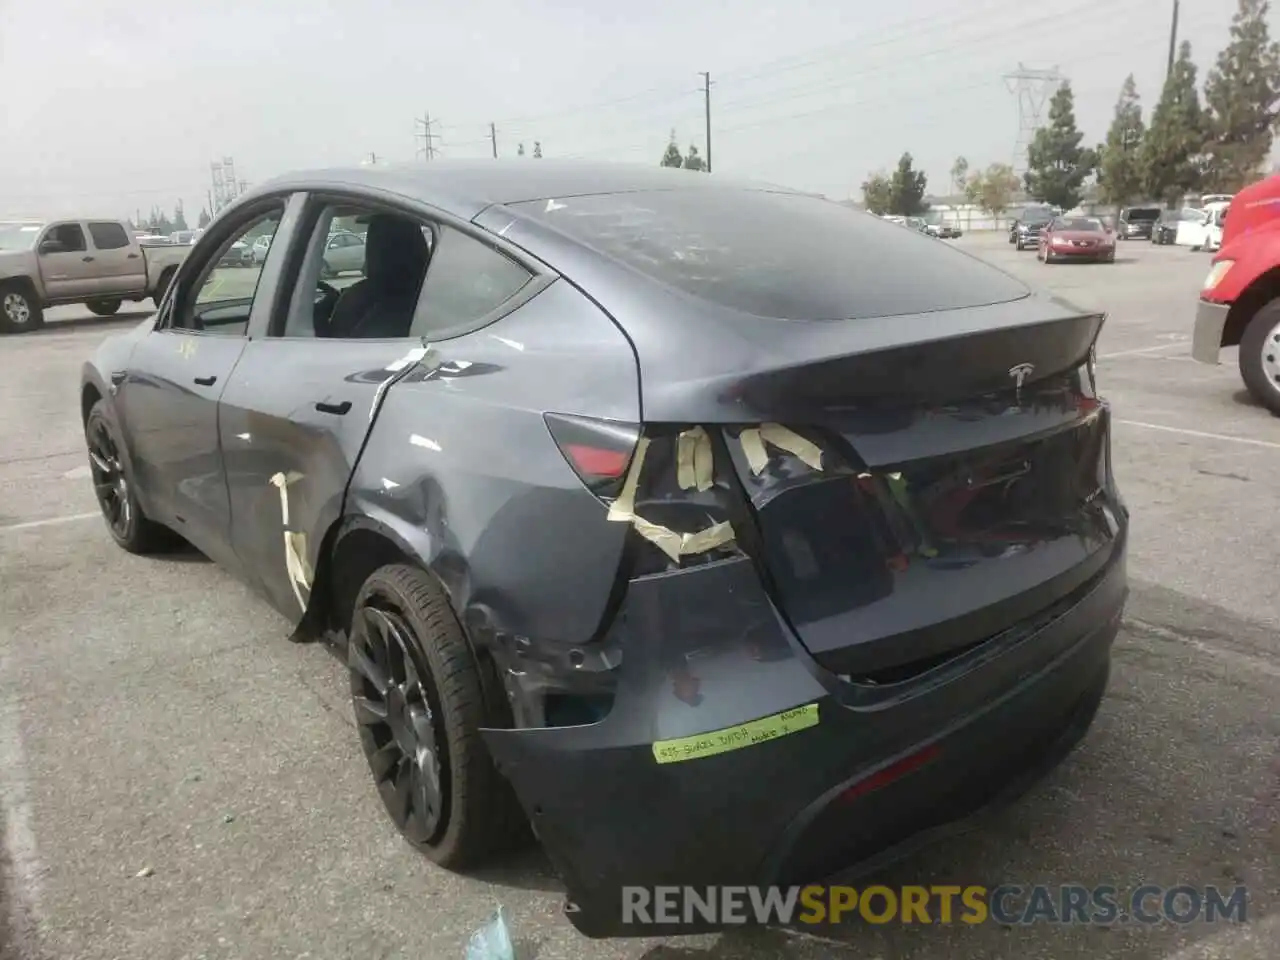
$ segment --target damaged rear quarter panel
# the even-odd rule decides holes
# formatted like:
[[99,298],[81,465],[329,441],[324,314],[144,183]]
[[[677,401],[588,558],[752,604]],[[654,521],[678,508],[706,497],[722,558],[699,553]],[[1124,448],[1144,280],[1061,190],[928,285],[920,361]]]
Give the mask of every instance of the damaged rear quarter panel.
[[634,352],[612,320],[568,282],[557,281],[515,312],[482,329],[433,345],[429,356],[389,390],[353,478],[346,513],[362,515],[391,529],[439,577],[474,641],[486,642],[496,634],[571,644],[588,642],[600,625],[622,556],[628,527],[605,521],[606,507],[587,490],[557,448],[542,417],[546,411],[636,422],[640,419],[639,383]]

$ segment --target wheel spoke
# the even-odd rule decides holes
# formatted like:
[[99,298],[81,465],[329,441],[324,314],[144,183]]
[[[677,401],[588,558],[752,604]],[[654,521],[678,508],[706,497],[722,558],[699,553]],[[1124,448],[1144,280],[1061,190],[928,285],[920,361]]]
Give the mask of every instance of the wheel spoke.
[[357,696],[352,699],[357,724],[366,725],[377,725],[386,723],[388,716],[388,710],[385,702],[364,697]]
[[397,769],[404,757],[399,745],[392,739],[378,749],[369,756],[369,761],[376,783],[381,783],[390,779]]
[[95,450],[91,448],[88,453],[93,465],[104,474],[111,475],[114,471],[111,463]]
[[409,819],[413,806],[413,773],[414,765],[409,758],[403,758],[396,770],[394,782],[394,791],[395,807],[393,811],[393,815],[397,823],[403,826]]
[[391,683],[385,671],[370,658],[356,638],[352,638],[349,644],[349,666],[368,682],[381,697],[385,698],[391,688]]

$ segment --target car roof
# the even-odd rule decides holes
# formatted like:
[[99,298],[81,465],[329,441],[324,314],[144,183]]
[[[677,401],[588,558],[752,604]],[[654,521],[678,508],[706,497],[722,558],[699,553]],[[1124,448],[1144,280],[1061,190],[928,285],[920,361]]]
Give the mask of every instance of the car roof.
[[381,166],[349,167],[299,171],[270,180],[244,196],[247,202],[260,195],[292,189],[299,190],[329,187],[391,193],[436,207],[468,220],[489,206],[594,194],[663,190],[738,190],[749,189],[791,193],[802,192],[772,184],[725,178],[687,170],[643,165],[585,161],[530,159],[500,159],[476,161],[435,161]]

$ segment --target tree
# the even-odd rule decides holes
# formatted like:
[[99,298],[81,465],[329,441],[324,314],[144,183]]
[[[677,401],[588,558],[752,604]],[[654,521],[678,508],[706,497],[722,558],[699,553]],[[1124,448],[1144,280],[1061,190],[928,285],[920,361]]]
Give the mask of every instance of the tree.
[[966,184],[965,193],[970,200],[997,219],[1008,209],[1019,186],[1019,179],[1010,165],[999,163],[992,163],[986,170],[973,174]]
[[179,201],[176,206],[173,220],[174,230],[184,231],[189,229],[186,222],[182,203]]
[[1102,200],[1117,207],[1117,223],[1119,216],[1119,208],[1140,195],[1143,184],[1141,151],[1144,129],[1139,99],[1134,78],[1131,73],[1124,82],[1115,109],[1114,118],[1102,148],[1098,172]]
[[211,221],[211,217],[207,209],[202,209],[199,216],[197,225],[199,229],[203,229],[207,227]]
[[968,160],[962,156],[958,156],[953,163],[950,173],[952,186],[956,192],[963,192],[968,182],[969,164]]
[[1215,66],[1206,76],[1205,101],[1210,113],[1207,150],[1209,183],[1215,189],[1236,190],[1260,176],[1270,154],[1280,105],[1280,45],[1270,39],[1267,23],[1269,0],[1240,0],[1230,28],[1231,40],[1218,56]]
[[1177,58],[1165,82],[1160,99],[1152,113],[1150,126],[1144,138],[1140,158],[1143,192],[1173,207],[1179,204],[1183,196],[1200,188],[1203,174],[1203,147],[1207,136],[1206,119],[1201,108],[1197,86],[1197,69],[1193,61],[1190,42],[1182,41]]
[[924,212],[928,206],[923,201],[927,186],[927,178],[923,171],[914,171],[912,158],[910,152],[904,152],[900,158],[897,166],[890,179],[891,191],[890,212],[902,216],[915,216]]
[[687,155],[683,161],[683,168],[700,172],[705,170],[705,163],[698,153],[696,146],[691,144]]
[[533,151],[533,158],[538,159],[542,159],[542,150],[541,146],[540,141],[535,141]]
[[683,166],[683,158],[676,141],[675,131],[673,129],[670,135],[668,144],[664,153],[660,161],[660,166],[667,167],[678,168]]
[[861,185],[865,207],[871,214],[882,215],[890,212],[893,198],[891,181],[885,174],[877,172],[870,175]]
[[525,150],[523,142],[518,144],[517,156],[521,157],[525,156]]
[[1033,197],[1066,210],[1074,208],[1081,200],[1081,185],[1097,166],[1097,157],[1092,149],[1081,147],[1083,133],[1077,129],[1074,113],[1074,96],[1069,83],[1063,82],[1050,101],[1048,125],[1037,130],[1028,150],[1028,169],[1024,177],[1026,188]]

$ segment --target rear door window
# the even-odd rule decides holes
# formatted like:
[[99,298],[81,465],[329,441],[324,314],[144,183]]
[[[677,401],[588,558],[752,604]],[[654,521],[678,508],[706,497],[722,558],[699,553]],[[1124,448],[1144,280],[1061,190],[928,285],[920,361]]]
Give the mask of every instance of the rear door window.
[[769,318],[829,321],[931,312],[1007,302],[1027,296],[1027,288],[1011,276],[932,237],[830,201],[805,195],[729,188],[630,192],[522,202],[510,207],[663,284],[700,299],[747,314]]
[[95,247],[99,250],[110,250],[126,248],[130,245],[129,237],[122,225],[114,222],[89,222],[89,230]]

